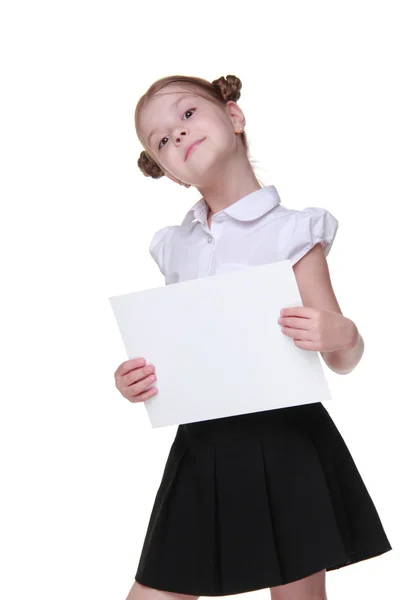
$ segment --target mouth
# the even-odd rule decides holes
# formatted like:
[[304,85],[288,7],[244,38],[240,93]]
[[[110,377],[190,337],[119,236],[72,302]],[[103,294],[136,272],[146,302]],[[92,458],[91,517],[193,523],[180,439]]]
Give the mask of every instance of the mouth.
[[198,140],[190,145],[187,149],[185,155],[185,161],[186,161],[189,155],[207,138],[203,138],[203,139]]

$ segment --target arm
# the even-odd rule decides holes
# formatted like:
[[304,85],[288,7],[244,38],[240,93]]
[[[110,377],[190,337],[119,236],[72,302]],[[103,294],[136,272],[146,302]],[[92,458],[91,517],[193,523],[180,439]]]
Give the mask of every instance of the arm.
[[[316,308],[322,310],[328,310],[343,314],[336,298],[332,285],[328,266],[322,245],[318,243],[292,267],[294,272],[304,306]],[[351,337],[343,342],[343,348],[330,352],[320,352],[321,356],[328,367],[333,371],[339,374],[348,374],[357,366],[364,352],[364,341],[355,324],[352,320]]]

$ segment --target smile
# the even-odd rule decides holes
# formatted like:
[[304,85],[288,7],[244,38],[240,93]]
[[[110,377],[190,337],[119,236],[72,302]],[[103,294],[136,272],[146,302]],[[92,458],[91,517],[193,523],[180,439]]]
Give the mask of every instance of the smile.
[[197,141],[190,145],[186,151],[185,158],[185,162],[189,155],[206,139],[204,138],[202,139]]

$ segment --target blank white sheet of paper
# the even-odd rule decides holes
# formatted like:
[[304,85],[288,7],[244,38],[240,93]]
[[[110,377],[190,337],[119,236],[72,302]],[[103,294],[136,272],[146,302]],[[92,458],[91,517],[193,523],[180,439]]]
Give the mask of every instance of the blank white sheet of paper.
[[110,297],[110,302],[129,358],[144,357],[147,362],[155,365],[157,394],[144,402],[152,427],[168,426],[324,401],[331,398],[318,352],[298,348],[292,339],[284,334],[278,321],[281,308],[292,306],[303,306],[293,269],[289,259],[259,266],[226,264],[226,272],[156,288]]

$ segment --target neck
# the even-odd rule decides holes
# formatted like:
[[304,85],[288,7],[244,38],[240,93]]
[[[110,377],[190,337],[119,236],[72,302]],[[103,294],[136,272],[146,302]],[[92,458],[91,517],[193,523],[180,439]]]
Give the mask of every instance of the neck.
[[244,153],[236,153],[223,163],[219,162],[216,174],[210,173],[210,177],[206,185],[196,186],[201,195],[209,206],[209,218],[213,214],[219,212],[245,196],[257,190],[261,187],[257,180],[243,148]]

